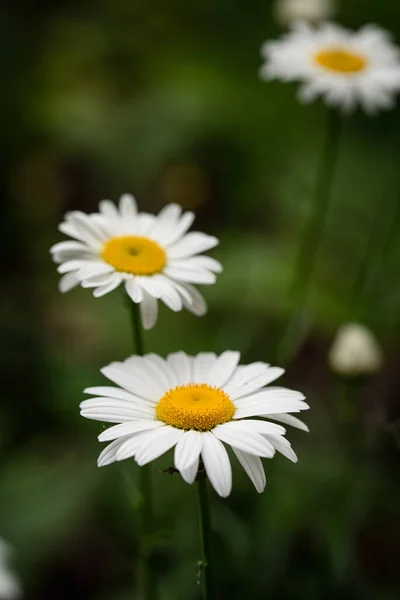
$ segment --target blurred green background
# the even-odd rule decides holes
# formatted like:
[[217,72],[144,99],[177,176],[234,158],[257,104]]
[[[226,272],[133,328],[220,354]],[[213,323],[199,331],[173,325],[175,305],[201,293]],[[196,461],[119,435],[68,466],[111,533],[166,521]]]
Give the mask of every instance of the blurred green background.
[[[99,367],[129,355],[132,345],[122,293],[94,300],[89,290],[77,289],[62,297],[57,290],[58,276],[47,249],[63,237],[56,228],[66,210],[93,212],[102,197],[117,200],[124,191],[134,193],[142,210],[157,211],[170,200],[198,213],[195,228],[217,235],[222,242],[213,254],[225,267],[215,286],[202,289],[210,306],[206,318],[162,310],[156,328],[146,335],[146,347],[156,352],[240,349],[244,361],[275,359],[278,334],[296,308],[287,296],[327,120],[323,104],[303,107],[295,99],[296,86],[261,82],[258,77],[260,43],[282,31],[272,17],[272,2],[256,0],[250,4],[217,0],[189,3],[182,0],[99,0],[87,1],[4,2],[0,10],[0,47],[3,60],[1,107],[1,256],[3,268],[1,297],[0,534],[15,547],[14,564],[22,579],[26,599],[122,600],[134,597],[135,566],[138,553],[135,514],[137,468],[133,461],[97,469],[99,424],[81,419],[78,407],[85,386],[103,385]],[[282,384],[305,392],[312,409],[304,416],[312,433],[288,432],[300,462],[295,466],[280,456],[266,463],[267,489],[260,497],[235,463],[233,494],[225,501],[212,494],[218,598],[395,600],[400,597],[399,567],[400,543],[399,412],[400,114],[398,109],[370,120],[360,112],[345,120],[333,195],[307,305],[304,334],[289,363]],[[155,463],[156,510],[160,533],[153,567],[161,600],[197,599],[196,562],[199,557],[195,490],[178,477],[160,472],[172,463],[168,454]],[[375,331],[385,351],[385,366],[377,377],[354,387],[352,419],[344,424],[339,410],[343,389],[328,369],[327,353],[338,326],[349,320],[363,321]],[[337,20],[353,28],[373,21],[389,29],[400,41],[400,4],[394,0],[349,0],[341,5]]]

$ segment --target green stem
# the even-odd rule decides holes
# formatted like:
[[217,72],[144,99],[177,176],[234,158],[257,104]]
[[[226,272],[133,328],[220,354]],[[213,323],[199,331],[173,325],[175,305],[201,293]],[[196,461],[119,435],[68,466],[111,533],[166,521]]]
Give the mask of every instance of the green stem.
[[201,551],[201,560],[199,564],[202,593],[202,600],[212,600],[212,572],[210,560],[211,536],[211,528],[210,513],[207,489],[207,477],[204,471],[200,471],[197,482],[198,490],[199,524],[200,529]]
[[309,213],[305,226],[297,257],[293,280],[289,289],[289,301],[295,312],[284,330],[277,347],[277,360],[284,363],[288,361],[295,353],[308,327],[308,318],[304,311],[304,306],[309,284],[314,268],[315,262],[319,249],[321,237],[323,232],[328,212],[333,180],[337,158],[341,128],[341,118],[339,112],[333,109],[329,109],[325,140],[321,154],[314,194]]
[[[138,572],[139,596],[141,600],[154,600],[156,596],[154,578],[152,578],[149,566],[149,560],[150,552],[148,546],[148,541],[153,531],[153,496],[151,478],[151,465],[145,465],[139,469],[139,486],[140,492],[139,515],[141,534]],[[144,353],[144,347],[143,336],[140,313],[138,304],[129,301],[129,307],[131,314],[131,319],[134,342],[134,347],[136,354],[142,356]]]
[[338,111],[334,109],[329,109],[325,140],[321,155],[313,201],[308,218],[306,222],[297,260],[294,278],[291,289],[297,299],[303,300],[306,293],[313,270],[328,211],[333,179],[338,153],[338,149],[341,130],[341,117]]

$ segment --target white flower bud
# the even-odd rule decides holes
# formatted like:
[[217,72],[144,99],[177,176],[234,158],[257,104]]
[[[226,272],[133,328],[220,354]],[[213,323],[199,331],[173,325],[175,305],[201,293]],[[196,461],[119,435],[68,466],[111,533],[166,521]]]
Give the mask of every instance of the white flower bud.
[[316,22],[324,21],[330,18],[334,12],[333,0],[277,0],[274,9],[275,16],[278,22],[285,26],[289,25],[296,21],[302,20]]
[[333,343],[329,353],[329,363],[332,370],[336,373],[343,376],[353,376],[370,375],[380,370],[383,360],[383,354],[380,346],[375,336],[366,326],[356,323],[349,323],[340,328]]
[[0,539],[0,600],[16,600],[21,597],[21,592],[20,585],[18,580],[9,567],[9,557],[11,552],[7,543]]

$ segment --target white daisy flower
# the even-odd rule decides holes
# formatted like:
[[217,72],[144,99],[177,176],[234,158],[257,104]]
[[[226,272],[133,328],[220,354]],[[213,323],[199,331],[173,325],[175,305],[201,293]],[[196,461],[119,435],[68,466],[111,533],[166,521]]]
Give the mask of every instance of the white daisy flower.
[[15,600],[21,597],[21,589],[19,581],[9,566],[11,551],[10,547],[4,540],[0,539],[0,600]]
[[334,4],[332,0],[276,0],[274,8],[274,11],[277,21],[285,26],[299,20],[303,20],[317,22],[326,20],[332,16],[334,11]]
[[99,435],[99,441],[112,441],[99,456],[98,465],[102,466],[133,457],[141,467],[175,447],[174,463],[186,483],[193,483],[198,471],[200,458],[211,483],[220,496],[225,497],[230,494],[232,483],[231,463],[224,445],[229,445],[259,493],[265,488],[265,475],[260,457],[272,458],[277,451],[296,463],[297,458],[284,434],[286,430],[280,425],[264,419],[270,419],[308,431],[307,426],[291,414],[309,408],[302,393],[279,387],[264,387],[282,375],[283,369],[259,362],[246,366],[239,366],[240,352],[227,351],[218,357],[212,353],[201,353],[192,358],[183,352],[171,353],[166,360],[152,353],[144,356],[132,356],[123,362],[114,362],[100,371],[118,387],[92,387],[84,391],[97,397],[81,402],[81,416],[103,422],[118,423]]
[[216,273],[223,271],[220,263],[208,256],[198,255],[220,243],[217,238],[198,232],[186,233],[195,218],[192,212],[182,213],[182,208],[175,204],[166,205],[157,216],[138,212],[135,200],[131,195],[125,194],[120,199],[118,209],[112,202],[105,200],[100,203],[99,213],[87,214],[77,211],[68,213],[58,229],[73,239],[55,244],[50,250],[54,261],[59,264],[58,271],[63,275],[58,286],[61,292],[66,292],[80,284],[84,287],[94,288],[94,297],[103,296],[123,284],[132,301],[139,304],[144,329],[150,329],[156,324],[159,299],[175,312],[184,308],[199,316],[205,314],[207,308],[204,298],[192,284],[213,284],[216,280]]
[[328,105],[338,107],[347,113],[360,104],[370,115],[381,109],[390,109],[394,103],[394,96],[400,89],[400,51],[391,41],[388,33],[375,25],[366,25],[357,32],[353,32],[331,23],[327,23],[314,28],[304,23],[297,23],[292,30],[278,41],[265,43],[260,51],[267,62],[261,67],[260,76],[264,79],[279,79],[283,81],[292,81],[296,80],[304,82],[299,91],[300,100],[306,103],[314,101],[318,96],[322,96]]

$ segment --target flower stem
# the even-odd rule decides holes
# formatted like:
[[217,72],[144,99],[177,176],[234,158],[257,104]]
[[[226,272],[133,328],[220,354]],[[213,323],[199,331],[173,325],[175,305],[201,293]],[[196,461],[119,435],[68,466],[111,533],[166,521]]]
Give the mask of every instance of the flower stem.
[[299,345],[299,340],[304,331],[304,314],[302,314],[310,280],[312,275],[328,211],[338,151],[341,129],[341,117],[338,111],[334,109],[329,109],[325,140],[321,154],[314,194],[298,253],[293,279],[289,291],[290,304],[295,307],[296,311],[286,328],[280,342],[278,349],[279,360],[284,362],[288,360]]
[[[153,498],[151,478],[151,465],[145,465],[139,469],[139,480],[140,500],[138,510],[141,530],[140,551],[139,557],[138,578],[139,596],[140,600],[154,600],[156,596],[154,582],[149,567],[149,555],[148,540],[153,531]],[[136,354],[142,356],[144,352],[143,334],[139,309],[139,305],[129,301],[129,307],[131,314],[131,318],[134,346]]]
[[212,600],[212,573],[210,560],[211,536],[211,530],[210,511],[207,490],[207,477],[205,472],[200,469],[197,482],[198,490],[199,523],[201,547],[201,559],[199,562],[199,572],[202,590],[202,600]]

